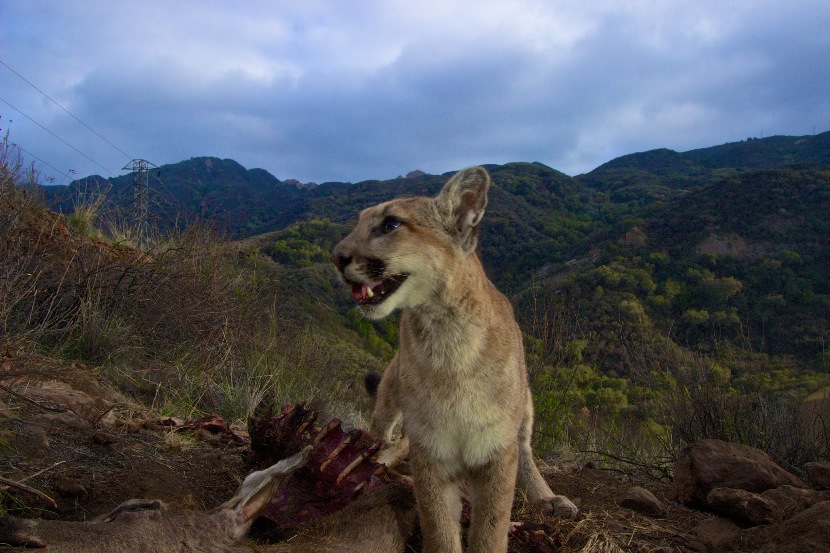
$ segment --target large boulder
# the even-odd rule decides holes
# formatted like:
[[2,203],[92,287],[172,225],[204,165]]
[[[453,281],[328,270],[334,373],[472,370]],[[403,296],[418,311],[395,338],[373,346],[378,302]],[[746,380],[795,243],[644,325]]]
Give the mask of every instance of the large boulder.
[[651,491],[639,486],[633,486],[627,490],[623,497],[617,502],[620,506],[646,515],[658,517],[664,516],[667,511],[665,506]]
[[772,525],[754,527],[740,532],[731,540],[714,548],[718,553],[735,552],[772,553],[814,553],[830,551],[830,501],[825,501],[816,504],[808,509],[783,522]]
[[781,507],[783,511],[784,519],[788,519],[802,511],[807,509],[817,503],[830,500],[830,491],[819,491],[789,486],[783,486],[762,492],[761,496],[765,498],[773,501]]
[[806,464],[806,469],[807,477],[810,482],[816,489],[823,490],[830,490],[830,462],[823,461],[819,461]]
[[697,537],[706,547],[708,552],[717,550],[720,546],[729,542],[737,536],[742,529],[731,520],[726,518],[713,517],[701,521],[696,528],[696,533]]
[[754,526],[779,522],[784,518],[784,511],[777,503],[772,500],[755,493],[740,489],[730,488],[715,488],[707,495],[707,502],[712,510],[747,526]]
[[707,497],[714,488],[732,488],[757,493],[785,485],[802,488],[806,487],[802,481],[779,466],[765,453],[753,447],[712,439],[706,439],[686,446],[681,449],[675,471],[671,494],[672,498],[688,506],[709,508]]

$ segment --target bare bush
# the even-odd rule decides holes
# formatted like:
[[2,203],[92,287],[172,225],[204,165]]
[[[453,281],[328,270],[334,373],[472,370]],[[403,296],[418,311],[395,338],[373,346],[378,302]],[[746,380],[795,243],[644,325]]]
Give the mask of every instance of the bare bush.
[[19,150],[10,143],[7,134],[0,143],[0,338],[9,339],[13,336],[23,338],[41,325],[37,299],[42,296],[43,281],[48,277],[43,268],[40,257],[48,240],[48,235],[54,231],[54,226],[47,221],[39,221],[38,214],[44,210],[44,204],[37,189],[38,175],[33,167],[24,171]]
[[794,393],[778,392],[758,392],[742,394],[727,386],[717,383],[712,371],[712,362],[698,357],[694,363],[677,372],[675,380],[670,381],[664,395],[656,405],[660,417],[683,443],[691,443],[702,439],[713,438],[752,446],[767,452],[782,465],[794,470],[811,461],[826,458],[830,453],[826,429],[824,433],[825,439],[816,439],[816,434],[808,430],[809,422],[804,418],[803,398]]

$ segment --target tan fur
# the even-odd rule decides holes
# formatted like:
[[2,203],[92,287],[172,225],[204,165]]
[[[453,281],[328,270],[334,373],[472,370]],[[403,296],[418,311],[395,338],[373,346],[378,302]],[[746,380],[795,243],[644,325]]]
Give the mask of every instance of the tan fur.
[[262,546],[257,550],[266,553],[403,553],[414,530],[416,518],[414,497],[409,486],[392,483],[385,485],[367,494],[337,513],[299,527],[295,536],[280,544]]
[[519,485],[536,505],[564,516],[575,516],[577,509],[566,497],[555,496],[540,475],[531,455],[530,440],[534,412],[527,380],[522,337],[509,300],[497,290],[487,278],[475,250],[478,226],[486,206],[490,177],[483,168],[471,168],[455,174],[435,198],[418,197],[393,200],[364,210],[354,231],[335,247],[332,257],[347,283],[359,290],[361,283],[376,284],[407,275],[401,286],[378,303],[361,305],[368,318],[383,318],[396,308],[401,308],[400,348],[381,379],[370,431],[392,446],[392,430],[401,417],[409,444],[425,553],[457,553],[462,550],[460,534],[460,484],[466,480],[474,508],[468,539],[468,552],[506,552],[510,513],[517,474]]

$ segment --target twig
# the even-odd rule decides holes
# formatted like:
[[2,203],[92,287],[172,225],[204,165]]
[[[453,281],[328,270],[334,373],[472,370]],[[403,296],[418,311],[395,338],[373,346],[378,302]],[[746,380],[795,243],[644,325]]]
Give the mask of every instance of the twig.
[[38,476],[66,462],[62,460],[57,462],[52,465],[25,477],[17,482],[20,483]]
[[663,475],[663,477],[670,479],[672,473],[667,468],[654,464],[639,462],[631,459],[605,452],[593,450],[580,450],[579,453],[598,454],[615,460],[624,463],[650,471],[655,471]]
[[0,389],[11,395],[29,403],[41,409],[52,412],[60,413],[65,411],[65,409],[53,408],[45,406],[12,390],[4,385],[0,384]]
[[57,503],[50,497],[44,493],[36,489],[16,481],[4,478],[0,476],[0,483],[22,490],[34,495],[50,505],[54,508],[57,508]]
[[93,423],[92,423],[94,427],[98,427],[98,426],[106,415],[112,411],[115,407],[115,403],[94,418]]

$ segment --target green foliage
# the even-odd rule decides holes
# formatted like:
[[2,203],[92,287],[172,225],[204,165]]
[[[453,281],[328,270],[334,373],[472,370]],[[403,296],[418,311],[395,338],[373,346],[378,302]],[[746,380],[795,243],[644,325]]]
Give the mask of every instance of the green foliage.
[[370,321],[362,317],[362,316],[356,308],[352,308],[347,312],[346,321],[347,327],[355,331],[365,342],[367,349],[374,355],[380,358],[387,360],[391,359],[394,354],[394,348],[397,344],[397,327],[391,320],[375,321]]
[[300,223],[269,236],[270,241],[261,248],[262,253],[281,263],[297,267],[306,267],[316,263],[328,262],[332,248],[349,232],[344,225],[337,225],[327,220],[316,220]]
[[[586,341],[577,340],[564,345],[561,365],[552,366],[544,364],[535,354],[530,354],[531,361],[537,364],[530,370],[535,376],[532,383],[534,404],[537,416],[536,431],[542,438],[536,445],[542,449],[551,448],[566,438],[568,432],[579,426],[589,412],[609,416],[616,415],[628,407],[628,389],[629,383],[626,379],[602,374],[598,371],[596,366],[588,365],[583,362],[583,354],[587,345]],[[539,351],[545,346],[536,341],[534,350]]]
[[314,263],[324,262],[328,257],[328,253],[318,246],[306,240],[295,238],[288,238],[281,240],[277,240],[269,246],[265,248],[265,253],[278,262],[302,267],[310,265]]
[[[593,267],[570,276],[564,287],[591,305],[585,308],[601,320],[592,326],[615,343],[616,323],[605,314],[631,315],[631,297],[636,297],[645,310],[646,321],[693,351],[709,353],[731,349],[763,351],[775,355],[794,355],[814,370],[822,336],[830,333],[830,293],[824,271],[830,270],[830,252],[821,245],[830,231],[824,212],[830,211],[830,177],[822,169],[802,168],[739,173],[690,190],[664,206],[646,209],[637,225],[646,236],[645,245],[630,245],[621,240],[613,241],[603,237],[601,254]],[[607,364],[614,357],[605,356],[605,369],[628,371],[622,367]],[[591,351],[588,357],[599,360],[599,353]],[[632,218],[622,229],[635,224]]]
[[737,279],[733,277],[716,278],[705,278],[698,283],[696,294],[703,302],[707,302],[711,305],[723,305],[742,290],[742,283]]
[[682,320],[686,323],[690,325],[704,325],[709,322],[710,318],[709,312],[705,310],[691,309],[687,309],[683,314]]

